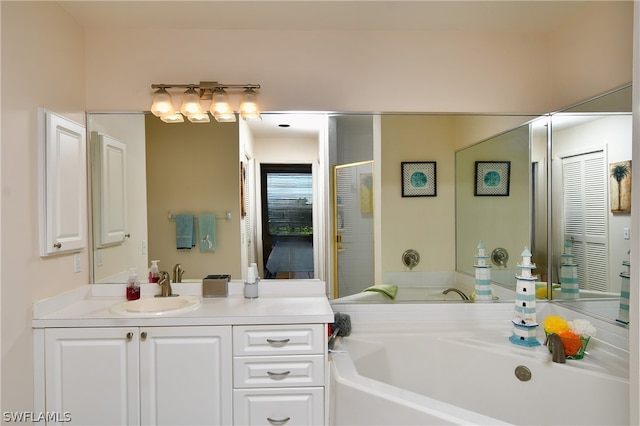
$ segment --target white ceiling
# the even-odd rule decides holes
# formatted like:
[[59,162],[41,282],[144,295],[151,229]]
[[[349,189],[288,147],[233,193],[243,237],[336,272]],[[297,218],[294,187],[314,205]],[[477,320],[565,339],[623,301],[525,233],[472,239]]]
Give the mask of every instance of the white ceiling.
[[[582,8],[589,4],[591,0],[578,1],[474,0],[467,1],[455,0],[372,1],[368,0],[345,1],[333,0],[290,0],[282,1],[260,0],[237,0],[163,1],[146,0],[142,1],[64,1],[58,2],[86,29],[115,28],[144,29],[160,28],[185,29],[324,31],[389,31],[400,30],[463,31],[485,30],[515,32],[551,31]],[[309,137],[317,132],[319,125],[317,118],[308,114],[284,114],[271,115],[263,114],[263,121],[248,124],[255,137]],[[292,126],[285,129],[277,126],[285,121]]]

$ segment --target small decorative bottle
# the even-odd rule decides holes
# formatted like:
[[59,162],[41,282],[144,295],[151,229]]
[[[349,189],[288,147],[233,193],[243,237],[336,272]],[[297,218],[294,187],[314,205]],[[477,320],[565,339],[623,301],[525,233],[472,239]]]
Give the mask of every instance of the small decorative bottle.
[[160,277],[158,264],[159,260],[152,260],[151,263],[152,263],[149,272],[149,283],[157,283],[159,280],[159,275]]
[[140,283],[137,277],[137,272],[136,268],[130,268],[129,273],[129,277],[127,283],[126,292],[126,296],[127,300],[136,300],[140,298]]
[[244,297],[249,299],[253,299],[258,298],[258,282],[256,270],[253,266],[249,266],[247,270],[247,277],[246,281],[244,285]]

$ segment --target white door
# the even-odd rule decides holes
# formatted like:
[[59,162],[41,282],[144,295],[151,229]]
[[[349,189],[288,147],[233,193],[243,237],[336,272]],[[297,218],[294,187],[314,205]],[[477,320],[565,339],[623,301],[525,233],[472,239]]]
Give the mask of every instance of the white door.
[[601,150],[593,152],[589,152],[562,158],[563,198],[563,219],[565,240],[572,240],[572,252],[575,256],[574,263],[578,265],[578,280],[580,289],[602,291],[609,291],[609,281],[608,276],[609,266],[607,241],[608,241],[607,207],[608,203],[608,180],[605,151]]
[[140,380],[141,424],[146,425],[229,425],[232,421],[232,360],[231,327],[199,326],[201,327],[149,327],[140,329]]
[[45,330],[46,402],[46,411],[55,416],[46,424],[111,425],[139,424],[139,413],[138,392],[139,386],[138,363],[138,348],[137,327],[127,328],[81,328],[49,329]]

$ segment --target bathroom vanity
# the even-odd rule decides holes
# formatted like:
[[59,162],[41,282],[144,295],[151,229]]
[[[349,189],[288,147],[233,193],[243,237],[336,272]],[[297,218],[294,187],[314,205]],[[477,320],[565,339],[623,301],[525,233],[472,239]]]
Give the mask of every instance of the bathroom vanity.
[[[252,300],[243,298],[241,283],[231,283],[229,297],[201,298],[198,284],[174,284],[174,292],[201,303],[190,310],[123,314],[113,307],[124,303],[124,289],[119,285],[91,285],[36,304],[34,308],[35,411],[48,414],[51,424],[70,419],[70,424],[206,424],[210,425],[251,424],[324,424],[326,416],[327,323],[333,322],[333,312],[324,293],[324,282],[304,283],[305,293],[291,293],[293,283],[270,283],[271,290],[261,285],[260,298]],[[143,299],[152,297],[158,286],[143,285]]]

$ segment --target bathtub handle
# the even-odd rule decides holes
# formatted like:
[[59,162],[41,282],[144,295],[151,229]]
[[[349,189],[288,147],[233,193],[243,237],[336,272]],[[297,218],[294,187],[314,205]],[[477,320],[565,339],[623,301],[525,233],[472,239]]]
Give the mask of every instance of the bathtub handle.
[[267,338],[266,340],[270,345],[275,346],[283,346],[289,342],[290,340],[289,338],[285,339],[278,340],[270,339]]
[[267,417],[268,422],[274,425],[282,425],[288,422],[291,418],[289,417],[279,420],[270,418],[271,417]]
[[285,377],[291,373],[290,371],[278,372],[267,371],[267,373],[271,378],[276,379],[281,379]]

